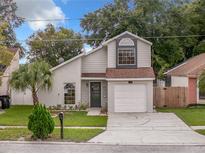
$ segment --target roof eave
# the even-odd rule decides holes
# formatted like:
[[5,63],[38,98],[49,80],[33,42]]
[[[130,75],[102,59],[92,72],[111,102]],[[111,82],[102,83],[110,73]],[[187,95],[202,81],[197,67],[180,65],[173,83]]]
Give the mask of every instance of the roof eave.
[[140,37],[128,31],[126,31],[122,33],[106,41],[102,43],[102,45],[106,45],[116,39],[126,34],[128,34],[146,43],[150,45],[152,45],[152,42],[151,42]]

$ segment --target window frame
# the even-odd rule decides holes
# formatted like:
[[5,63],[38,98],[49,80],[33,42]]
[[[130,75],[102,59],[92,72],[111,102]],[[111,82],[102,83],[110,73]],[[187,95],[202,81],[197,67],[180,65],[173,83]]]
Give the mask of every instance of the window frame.
[[[117,66],[120,66],[118,67],[123,66],[136,66],[137,65],[137,61],[136,63],[137,56],[135,46],[119,46],[117,50]],[[134,63],[132,64],[120,64],[120,60],[119,57],[120,59],[119,53],[120,55],[120,50],[124,50],[122,49],[127,50],[132,49],[134,56]],[[121,52],[122,54],[122,51]]]
[[205,99],[205,91],[203,95],[201,95],[200,88],[199,89],[199,99]]
[[[67,105],[72,105],[76,104],[76,84],[74,83],[64,83],[64,104]],[[68,99],[66,99],[66,95],[67,94],[69,94],[68,90],[69,91],[69,87],[68,89],[67,87],[67,92],[66,94],[65,91],[66,90],[65,87],[67,84],[72,84],[73,88],[73,89],[70,89],[71,90],[72,90],[71,95],[68,95],[68,97],[67,95]],[[70,102],[72,103],[66,103],[66,101]],[[71,98],[73,98],[69,100],[69,96]],[[72,93],[74,93],[73,97],[72,94]]]

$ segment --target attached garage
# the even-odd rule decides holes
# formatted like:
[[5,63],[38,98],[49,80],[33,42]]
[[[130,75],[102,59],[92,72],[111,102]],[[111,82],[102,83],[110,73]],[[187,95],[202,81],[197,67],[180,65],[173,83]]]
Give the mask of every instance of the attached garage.
[[144,84],[120,84],[114,86],[114,108],[115,112],[146,112],[147,110],[147,103],[146,105],[147,99],[147,92],[146,85]]
[[108,81],[108,111],[109,113],[114,112],[153,112],[153,82],[152,80],[142,81],[132,81],[131,84],[129,80],[127,81]]

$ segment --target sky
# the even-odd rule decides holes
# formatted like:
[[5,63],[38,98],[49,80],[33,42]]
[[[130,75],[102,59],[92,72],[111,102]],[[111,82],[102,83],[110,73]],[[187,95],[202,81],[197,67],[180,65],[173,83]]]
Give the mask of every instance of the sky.
[[[54,24],[56,26],[62,26],[73,30],[76,32],[84,33],[83,32],[80,26],[80,20],[76,20],[76,18],[81,18],[86,14],[90,12],[92,12],[102,7],[107,4],[112,3],[112,0],[13,0],[16,2],[17,6],[17,12],[16,12],[18,16],[23,17],[27,19],[37,20],[52,19],[65,19],[69,18],[74,20],[58,21],[45,21],[31,22],[27,21],[15,30],[16,34],[17,40],[25,40],[36,31],[40,29],[44,29],[47,24],[50,23]],[[91,48],[89,46],[85,45],[85,49],[88,50]],[[24,45],[27,49],[27,47],[24,41],[19,41]],[[26,59],[25,58],[20,61],[21,63],[25,63]]]

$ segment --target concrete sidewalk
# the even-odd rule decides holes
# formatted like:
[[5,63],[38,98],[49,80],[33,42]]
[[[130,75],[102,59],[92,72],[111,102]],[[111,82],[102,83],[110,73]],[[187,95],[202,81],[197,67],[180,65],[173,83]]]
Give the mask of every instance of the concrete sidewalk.
[[118,113],[109,115],[108,120],[107,130],[106,131],[90,140],[89,142],[94,143],[114,144],[125,145],[194,145],[201,144],[205,145],[205,136],[199,134],[195,132],[173,113]]

